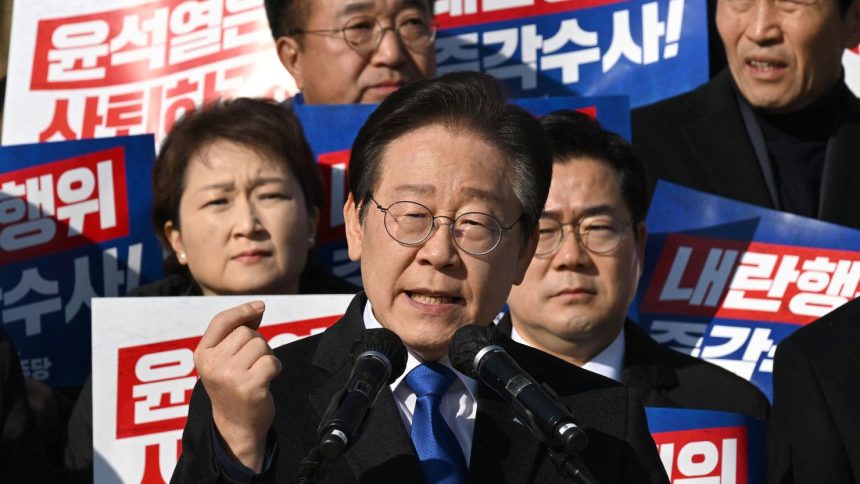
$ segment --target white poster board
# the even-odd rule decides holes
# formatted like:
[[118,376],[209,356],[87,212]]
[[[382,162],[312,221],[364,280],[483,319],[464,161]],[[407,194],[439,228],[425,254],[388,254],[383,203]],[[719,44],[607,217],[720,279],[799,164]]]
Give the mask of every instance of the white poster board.
[[222,310],[256,299],[265,300],[266,309],[260,331],[273,347],[321,332],[340,318],[353,295],[315,295],[311,296],[264,296],[131,298],[94,298],[92,307],[94,476],[97,483],[155,483],[168,482],[178,459],[182,434],[192,390],[198,380],[193,365],[193,351],[212,317]]
[[158,142],[184,112],[212,99],[245,96],[264,96],[283,99],[296,92],[295,84],[278,59],[266,18],[263,0],[113,0],[109,2],[98,0],[16,0],[13,13],[2,141],[4,145],[149,133],[154,133]]

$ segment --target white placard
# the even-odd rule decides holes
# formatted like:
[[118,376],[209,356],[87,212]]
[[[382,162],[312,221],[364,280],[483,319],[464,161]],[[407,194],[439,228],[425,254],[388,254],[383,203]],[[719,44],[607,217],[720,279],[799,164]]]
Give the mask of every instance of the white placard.
[[106,2],[99,0],[17,0],[14,5],[2,141],[3,145],[148,133],[154,133],[158,142],[181,114],[207,100],[245,96],[266,96],[281,100],[297,92],[295,84],[279,61],[266,19],[263,0],[127,0]]
[[178,459],[182,431],[192,390],[197,378],[193,366],[192,352],[212,317],[222,310],[256,299],[265,300],[266,309],[260,331],[274,347],[320,332],[341,317],[353,295],[314,295],[310,296],[262,296],[130,298],[95,298],[92,309],[94,478],[97,483],[145,483],[168,482]]

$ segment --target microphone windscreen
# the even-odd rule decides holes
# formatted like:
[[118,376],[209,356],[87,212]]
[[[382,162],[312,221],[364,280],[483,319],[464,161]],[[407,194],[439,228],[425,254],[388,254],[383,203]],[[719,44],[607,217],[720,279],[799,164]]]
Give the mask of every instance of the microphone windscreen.
[[362,353],[369,351],[374,351],[385,355],[389,360],[391,364],[391,374],[387,383],[390,384],[402,375],[405,370],[407,359],[407,352],[405,347],[400,338],[392,331],[385,328],[375,328],[364,331],[361,337],[352,344],[351,349],[351,356],[354,362]]
[[493,324],[487,325],[467,325],[460,328],[455,332],[452,338],[449,351],[449,357],[453,367],[462,373],[472,378],[478,379],[474,362],[477,353],[484,348],[491,345],[500,345],[501,335]]

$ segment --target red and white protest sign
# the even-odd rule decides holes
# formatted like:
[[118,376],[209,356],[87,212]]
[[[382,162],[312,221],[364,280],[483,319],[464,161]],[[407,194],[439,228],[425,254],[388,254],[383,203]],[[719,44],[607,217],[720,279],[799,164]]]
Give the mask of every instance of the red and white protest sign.
[[101,242],[129,235],[124,149],[118,147],[63,160],[0,174],[0,264],[7,264],[83,245]]
[[154,133],[158,141],[182,114],[208,100],[241,96],[267,96],[281,99],[296,92],[295,84],[278,60],[266,19],[263,0],[130,0],[106,2],[95,0],[42,0],[38,2],[17,1],[14,7],[3,132],[3,145],[148,133]]
[[654,280],[661,283],[648,285],[641,308],[645,312],[695,315],[729,319],[791,323],[800,325],[807,324],[860,295],[860,252],[755,242],[739,241],[674,234],[668,236],[656,267]]
[[[181,450],[181,437],[193,388],[198,380],[193,361],[193,351],[211,318],[220,311],[251,300],[248,296],[229,297],[119,298],[93,299],[93,404],[94,470],[95,482],[126,482],[159,483],[168,482]],[[274,347],[321,332],[340,318],[353,296],[322,296],[275,296],[261,297],[266,303],[266,310],[260,331]]]
[[657,446],[661,460],[672,483],[681,484],[747,484],[747,428],[742,426],[733,427],[685,430],[655,433],[651,434]]

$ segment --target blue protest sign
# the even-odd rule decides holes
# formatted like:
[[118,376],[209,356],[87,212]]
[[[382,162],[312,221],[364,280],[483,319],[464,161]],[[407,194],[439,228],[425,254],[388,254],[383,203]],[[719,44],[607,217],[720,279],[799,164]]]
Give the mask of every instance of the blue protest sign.
[[154,159],[154,141],[151,135],[0,147],[0,301],[3,326],[16,344],[25,374],[56,387],[67,387],[81,385],[90,373],[90,298],[98,296],[120,296],[141,284],[152,281],[161,275],[161,251],[150,224],[151,189],[149,180]]
[[860,231],[703,193],[661,181],[658,185],[647,217],[648,237],[643,274],[637,296],[636,319],[659,342],[679,351],[699,357],[723,367],[751,381],[771,398],[773,357],[780,341],[799,327],[813,321],[857,296],[860,280]]
[[649,430],[657,445],[659,454],[671,482],[707,482],[739,484],[759,484],[764,482],[765,460],[765,422],[735,413],[689,409],[646,407]]
[[460,70],[482,71],[505,81],[515,97],[628,95],[634,108],[688,91],[708,80],[707,25],[706,4],[704,0],[557,1],[543,0],[480,0],[442,0],[436,2],[437,19],[443,27],[436,39],[438,74]]

